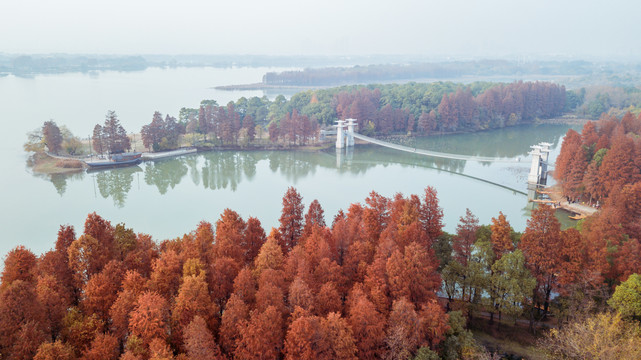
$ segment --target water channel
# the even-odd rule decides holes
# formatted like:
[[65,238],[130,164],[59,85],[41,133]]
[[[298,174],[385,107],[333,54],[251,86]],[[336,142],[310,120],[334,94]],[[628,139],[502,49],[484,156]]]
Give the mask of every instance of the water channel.
[[317,152],[254,151],[250,152],[211,152],[146,163],[133,167],[96,172],[67,175],[36,175],[26,165],[27,154],[22,150],[26,132],[38,127],[50,117],[79,136],[87,137],[96,123],[103,123],[107,109],[115,110],[125,128],[132,133],[149,122],[155,110],[176,116],[181,106],[196,107],[201,99],[216,99],[220,105],[240,97],[263,96],[261,91],[222,92],[211,88],[216,85],[257,82],[264,72],[278,69],[258,68],[224,69],[205,68],[151,69],[133,73],[108,72],[93,74],[64,74],[19,78],[11,76],[0,78],[0,119],[6,139],[0,145],[5,157],[0,178],[0,228],[3,232],[0,255],[21,243],[39,254],[53,246],[59,224],[72,224],[80,232],[87,214],[95,211],[113,223],[123,222],[137,232],[149,233],[157,240],[176,237],[194,229],[200,220],[215,222],[225,208],[231,208],[245,217],[256,216],[267,230],[278,223],[282,197],[288,186],[296,186],[306,205],[318,198],[325,211],[326,221],[330,222],[339,209],[346,209],[352,202],[363,202],[372,189],[388,197],[400,192],[406,195],[421,194],[428,185],[435,187],[445,214],[446,231],[454,231],[459,218],[469,208],[486,224],[502,210],[517,231],[524,230],[529,211],[525,190],[529,161],[527,154],[530,145],[543,141],[553,143],[552,159],[558,154],[561,139],[569,127],[564,125],[531,125],[474,134],[462,134],[408,140],[418,148],[471,155],[512,158],[523,163],[485,163],[455,160],[442,160],[409,154],[372,145],[358,145],[351,151],[330,149]]

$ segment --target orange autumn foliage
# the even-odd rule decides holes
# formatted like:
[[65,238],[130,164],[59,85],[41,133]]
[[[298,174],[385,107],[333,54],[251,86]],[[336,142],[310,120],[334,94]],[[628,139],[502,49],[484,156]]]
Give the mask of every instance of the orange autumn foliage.
[[217,344],[215,343],[214,338],[205,321],[203,318],[197,315],[193,319],[186,327],[183,331],[184,336],[183,340],[187,355],[192,359],[213,360],[224,359]]
[[131,334],[139,337],[144,343],[149,344],[154,338],[167,339],[169,335],[169,307],[164,297],[154,292],[147,291],[140,295],[137,300],[134,309],[130,315],[129,326],[129,330]]

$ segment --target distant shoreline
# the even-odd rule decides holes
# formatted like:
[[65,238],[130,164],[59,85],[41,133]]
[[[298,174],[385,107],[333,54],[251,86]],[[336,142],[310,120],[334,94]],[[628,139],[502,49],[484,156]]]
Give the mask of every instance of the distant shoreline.
[[253,83],[251,84],[225,85],[212,87],[213,89],[220,90],[230,91],[249,90],[255,90],[278,89],[289,89],[300,90],[315,89],[328,88],[332,86],[319,86],[297,85],[276,85],[260,83]]

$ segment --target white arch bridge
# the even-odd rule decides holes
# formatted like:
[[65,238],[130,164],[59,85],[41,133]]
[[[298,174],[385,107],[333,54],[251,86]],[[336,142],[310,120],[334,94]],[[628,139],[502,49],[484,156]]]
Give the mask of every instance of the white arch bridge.
[[[366,136],[355,132],[354,130],[357,125],[356,120],[351,119],[337,121],[336,130],[336,148],[350,147],[354,146],[354,138],[359,139],[374,144],[401,151],[422,155],[439,158],[470,161],[489,162],[516,163],[524,164],[520,158],[516,159],[468,155],[448,153],[427,150],[391,143]],[[530,172],[528,176],[528,183],[532,185],[544,185],[547,179],[548,157],[550,150],[551,143],[541,143],[530,147],[534,150],[529,152],[532,157]],[[325,136],[334,132],[324,132]]]

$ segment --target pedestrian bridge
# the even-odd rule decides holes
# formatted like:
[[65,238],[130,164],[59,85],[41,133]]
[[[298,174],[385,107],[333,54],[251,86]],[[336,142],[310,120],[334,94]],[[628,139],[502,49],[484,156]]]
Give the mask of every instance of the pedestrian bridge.
[[352,136],[357,139],[396,150],[433,157],[448,159],[485,162],[521,163],[518,158],[518,160],[507,158],[488,157],[468,155],[457,154],[438,152],[400,145],[387,142],[373,138],[354,132]]
[[[337,120],[336,131],[336,148],[340,149],[354,146],[354,139],[358,139],[363,141],[393,149],[410,153],[438,158],[469,161],[488,162],[521,163],[521,159],[489,157],[438,152],[395,144],[366,136],[355,132],[355,127],[358,125],[355,119]],[[551,143],[542,142],[537,145],[530,146],[534,150],[528,153],[532,155],[531,168],[528,177],[528,184],[533,189],[546,184],[548,171],[548,160]],[[326,135],[334,132],[322,132],[321,135]]]

